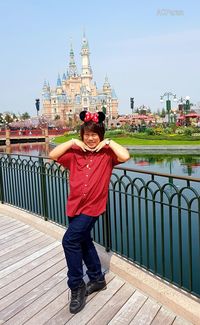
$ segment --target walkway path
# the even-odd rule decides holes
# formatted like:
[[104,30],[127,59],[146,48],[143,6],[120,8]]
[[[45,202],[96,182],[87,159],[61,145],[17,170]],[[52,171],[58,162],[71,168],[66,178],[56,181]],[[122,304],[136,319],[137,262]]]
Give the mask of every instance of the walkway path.
[[[119,324],[127,324],[182,325],[189,325],[190,323],[182,319],[153,299],[135,288],[127,282],[110,271],[106,274],[107,286],[107,290],[95,293],[88,297],[86,307],[79,313],[75,315],[70,314],[68,308],[70,296],[66,281],[66,266],[61,243],[53,238],[20,221],[1,214],[0,215],[0,243],[1,247],[0,254],[0,324],[13,325],[20,325],[24,324],[31,325],[54,325],[70,324],[79,325],[88,324],[92,325]],[[89,281],[85,275],[85,282]]]

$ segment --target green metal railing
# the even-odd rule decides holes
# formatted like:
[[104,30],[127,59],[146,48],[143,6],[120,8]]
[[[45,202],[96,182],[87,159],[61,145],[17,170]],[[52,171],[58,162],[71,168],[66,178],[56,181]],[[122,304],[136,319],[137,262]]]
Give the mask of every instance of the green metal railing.
[[[199,278],[200,270],[200,179],[195,178],[164,174],[120,167],[116,167],[112,174],[109,189],[109,197],[105,214],[98,221],[94,230],[94,240],[105,247],[107,251],[111,250],[162,278],[195,295],[200,297],[200,282]],[[39,157],[20,155],[1,155],[0,160],[0,199],[2,203],[7,203],[26,210],[43,217],[46,220],[57,223],[65,227],[68,223],[65,213],[65,203],[69,193],[68,172],[58,164],[43,157]]]

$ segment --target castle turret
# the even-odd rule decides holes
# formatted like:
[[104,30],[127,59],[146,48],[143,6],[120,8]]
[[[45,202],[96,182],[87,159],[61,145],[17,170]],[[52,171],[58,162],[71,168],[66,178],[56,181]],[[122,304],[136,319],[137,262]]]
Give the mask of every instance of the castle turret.
[[109,81],[108,83],[108,78],[106,74],[104,85],[103,83],[103,92],[107,94],[111,94],[111,87]]
[[72,43],[71,45],[70,54],[69,69],[69,77],[77,77],[78,75],[78,73],[74,58],[74,50],[73,52]]
[[51,92],[49,83],[45,82],[47,81],[45,79],[42,91],[42,103],[43,111],[42,113],[48,116],[51,116]]
[[58,74],[57,83],[56,89],[56,93],[59,95],[61,95],[63,91],[62,88],[62,84],[60,76],[60,74]]
[[85,33],[83,36],[83,40],[81,52],[82,60],[82,70],[81,77],[83,85],[90,87],[90,84],[93,77],[92,74],[92,70],[90,64],[89,56],[90,54],[89,49],[89,45],[87,39],[86,41]]
[[49,82],[48,84],[46,80],[45,79],[42,91],[42,95],[44,99],[50,99],[50,89]]

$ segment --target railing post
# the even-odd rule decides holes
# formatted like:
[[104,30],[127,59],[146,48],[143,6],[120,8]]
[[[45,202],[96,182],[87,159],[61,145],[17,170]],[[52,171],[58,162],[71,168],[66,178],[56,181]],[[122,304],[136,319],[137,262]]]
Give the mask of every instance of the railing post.
[[103,214],[103,224],[105,243],[105,248],[106,252],[109,252],[111,248],[111,244],[110,227],[110,217],[108,211],[108,202],[107,204],[107,208],[105,212]]
[[11,144],[10,135],[10,129],[8,128],[6,128],[6,145],[10,145]]
[[42,204],[42,214],[44,218],[45,221],[49,220],[48,219],[48,213],[47,198],[46,181],[46,177],[44,161],[42,157],[39,157],[40,172],[41,186]]
[[2,161],[0,158],[0,200],[3,205],[4,201],[4,193],[3,180],[2,165]]
[[46,127],[44,131],[45,137],[45,142],[48,143],[49,141],[48,127],[47,128]]

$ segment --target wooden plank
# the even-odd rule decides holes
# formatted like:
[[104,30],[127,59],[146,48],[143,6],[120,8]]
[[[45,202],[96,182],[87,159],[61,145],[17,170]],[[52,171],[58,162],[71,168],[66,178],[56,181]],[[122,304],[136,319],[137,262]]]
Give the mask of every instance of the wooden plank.
[[4,219],[0,217],[0,228],[1,230],[4,226],[8,225],[7,226],[11,224],[12,226],[12,224],[18,222],[16,223],[21,223],[21,221],[14,218],[10,218],[10,219],[6,217]]
[[28,282],[24,284],[14,291],[0,300],[0,310],[4,309],[5,308],[9,305],[13,303],[17,300],[22,296],[28,293],[36,287],[41,285],[43,282],[47,281],[53,276],[59,272],[63,270],[66,272],[66,264],[64,260],[61,260],[50,268],[46,270],[37,276],[32,279]]
[[[194,325],[192,323],[186,320],[181,318],[182,317],[177,316],[174,321],[173,324],[174,325]],[[197,325],[199,324],[194,324]]]
[[[48,300],[54,299],[60,293],[66,290],[66,270],[62,270],[55,274],[49,279],[41,284],[40,286],[36,287],[30,292],[26,294],[9,306],[0,312],[0,318],[7,322],[7,324],[14,325],[12,324],[18,325],[22,324],[48,304]],[[54,291],[50,290],[50,289],[54,288]]]
[[171,325],[173,322],[176,316],[173,312],[163,307],[162,307],[157,314],[153,320],[151,324],[152,325]]
[[[68,324],[69,320],[72,319],[73,315],[74,314],[71,314],[69,310],[69,306],[70,294],[68,298],[68,304],[66,300],[64,301],[64,308],[60,309],[60,311],[55,314],[55,316],[45,322],[45,325],[61,325]],[[105,275],[106,281],[108,283],[114,278],[114,274],[111,272],[110,272]],[[94,297],[98,295],[98,293],[93,293],[87,297],[86,304],[86,305],[91,303],[90,302]],[[60,306],[61,308],[63,305],[63,304]],[[82,314],[82,311],[81,312]]]
[[7,217],[7,216],[0,214],[0,225],[3,225],[12,221],[12,220],[16,220],[15,219]]
[[20,225],[17,229],[10,231],[6,233],[0,235],[0,243],[3,239],[7,238],[6,239],[14,235],[20,231],[26,229],[30,227],[27,225]]
[[33,240],[43,235],[41,233],[37,231],[33,231],[32,233],[29,233],[29,235],[25,236],[20,240],[15,242],[15,243],[13,242],[12,246],[8,246],[6,242],[4,245],[1,245],[0,258],[3,255],[10,253],[10,252],[15,250],[20,247],[26,245]]
[[97,296],[96,296],[91,300],[89,304],[87,304],[82,312],[75,315],[73,317],[68,323],[69,325],[72,324],[81,324],[79,323],[86,324],[91,318],[95,317],[94,316],[111,298],[124,284],[124,280],[121,279],[117,277],[116,277],[112,279],[112,280],[107,286],[107,290],[103,290],[99,292]]
[[16,220],[13,220],[13,222],[10,222],[3,225],[1,223],[0,228],[0,234],[2,234],[2,233],[7,231],[5,230],[11,229],[16,226],[22,223]]
[[17,220],[13,221],[12,223],[10,222],[5,226],[1,228],[0,229],[0,236],[11,231],[20,227],[24,226],[25,224]]
[[42,248],[47,246],[54,242],[55,242],[55,240],[50,238],[42,239],[44,238],[40,237],[27,245],[26,249],[24,250],[20,253],[2,262],[1,263],[0,267],[0,271],[8,268],[11,266],[16,265],[14,264],[24,259],[34,253],[38,251],[38,249],[42,249]]
[[130,323],[130,325],[147,325],[151,324],[152,321],[158,312],[161,307],[161,305],[155,301],[149,298],[148,298],[139,311]]
[[39,232],[36,230],[32,230],[28,228],[26,229],[28,230],[26,230],[19,235],[18,236],[14,236],[12,239],[8,240],[6,240],[2,243],[1,244],[2,249],[9,247],[11,247],[11,248],[16,244],[19,242],[22,242],[20,241],[29,237],[29,235],[34,234]]
[[32,231],[37,231],[35,230],[30,229],[32,228],[28,228],[24,230],[22,230],[18,233],[14,235],[16,236],[9,236],[9,238],[5,238],[0,241],[0,245],[3,246],[11,246],[13,245],[12,243],[14,239],[16,242],[20,241],[23,236],[27,236],[28,234],[34,232]]
[[14,264],[15,261],[21,259],[20,255],[21,256],[24,257],[23,253],[31,251],[29,250],[38,244],[44,242],[44,241],[53,242],[53,239],[50,239],[50,237],[46,236],[43,234],[38,232],[36,235],[31,237],[33,239],[26,242],[26,246],[22,245],[17,247],[16,246],[12,247],[14,248],[12,251],[8,252],[0,257],[0,270],[4,268],[3,265],[7,263],[8,265],[13,264]]
[[28,263],[10,273],[1,279],[0,277],[0,288],[1,288],[9,284],[10,283],[12,284],[13,281],[19,278],[28,272],[37,267],[41,265],[40,264],[44,263],[48,260],[54,261],[55,258],[56,260],[57,254],[58,254],[62,252],[63,254],[63,250],[60,244],[57,247],[53,248],[44,254],[35,259],[34,259]]
[[55,256],[54,257],[54,258],[46,260],[46,262],[40,264],[36,267],[25,273],[25,274],[14,280],[12,282],[0,289],[0,297],[3,297],[9,294],[14,291],[18,288],[22,286],[26,283],[37,277],[38,275],[53,267],[53,265],[61,261],[62,260],[64,260],[64,256],[63,252],[61,252]]
[[147,300],[147,296],[143,294],[137,290],[134,293],[128,300],[115,316],[108,324],[110,325],[117,324],[122,324],[126,325],[130,323],[130,322],[145,302]]
[[[10,324],[21,325],[21,321],[26,322],[26,325],[37,325],[44,324],[46,320],[50,318],[55,315],[56,310],[59,310],[59,304],[64,302],[66,304],[68,301],[68,295],[69,289],[68,289],[66,284],[66,280],[64,280],[40,297],[30,305],[20,312],[16,317],[12,319],[12,324],[10,321]],[[16,323],[15,319],[17,319],[16,318],[20,320]],[[56,300],[56,305],[55,303]],[[13,322],[14,319],[14,324]]]
[[21,236],[23,234],[31,231],[31,228],[27,225],[28,226],[20,227],[22,228],[18,230],[18,232],[13,233],[15,234],[10,234],[10,235],[6,237],[6,235],[4,238],[0,239],[0,244],[2,244],[6,242],[8,242],[14,238]]
[[0,271],[0,278],[2,278],[10,273],[11,273],[17,269],[20,268],[26,264],[34,260],[40,256],[44,254],[54,248],[60,245],[60,243],[58,242],[53,242],[53,243],[43,248],[28,256],[22,260],[21,260],[16,263],[5,269]]
[[116,294],[112,297],[111,298],[94,316],[87,324],[88,325],[104,324],[108,324],[112,319],[115,315],[122,307],[134,292],[135,290],[136,289],[127,283],[124,284]]

